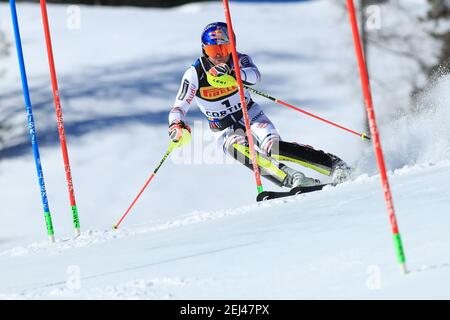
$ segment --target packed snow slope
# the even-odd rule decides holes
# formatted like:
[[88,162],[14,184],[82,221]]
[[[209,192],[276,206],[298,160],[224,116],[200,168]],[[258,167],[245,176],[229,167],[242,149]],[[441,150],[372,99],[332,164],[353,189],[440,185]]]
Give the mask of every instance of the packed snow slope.
[[[167,149],[167,113],[176,95],[182,74],[200,53],[199,34],[208,22],[224,20],[221,3],[190,5],[168,10],[119,8],[48,6],[75,189],[83,232],[80,238],[73,241],[70,211],[52,101],[39,6],[18,4],[23,42],[49,200],[58,241],[55,245],[46,242],[42,211],[34,164],[29,145],[16,56],[14,50],[0,65],[6,72],[0,79],[1,116],[9,126],[0,153],[1,222],[0,229],[0,298],[70,299],[75,298],[213,299],[388,298],[450,298],[450,260],[449,253],[450,157],[448,119],[449,78],[440,79],[423,102],[434,106],[429,112],[380,123],[396,210],[404,242],[410,274],[399,276],[381,188],[371,147],[356,137],[254,96],[279,129],[284,139],[309,144],[340,156],[356,167],[357,174],[353,181],[316,193],[256,204],[256,189],[251,171],[224,158],[216,148],[198,111],[193,107],[189,118],[195,134],[191,146],[175,152],[159,172],[120,229],[115,231],[110,228],[129,205]],[[312,1],[303,3],[276,4],[232,3],[231,8],[240,51],[251,55],[264,75],[259,89],[361,132],[364,116],[350,32],[346,16],[334,1]],[[13,39],[8,6],[0,3],[0,27]],[[425,1],[409,1],[411,5],[424,5]],[[380,105],[379,113],[394,106]],[[265,189],[278,189],[266,182]],[[386,68],[375,63],[371,68]]]

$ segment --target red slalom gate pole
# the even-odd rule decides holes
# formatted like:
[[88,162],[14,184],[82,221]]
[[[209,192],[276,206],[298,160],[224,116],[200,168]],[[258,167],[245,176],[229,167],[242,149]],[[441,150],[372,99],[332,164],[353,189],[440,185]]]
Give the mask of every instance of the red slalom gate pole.
[[254,146],[254,140],[251,131],[251,127],[246,103],[245,98],[244,90],[242,81],[240,71],[239,61],[236,49],[236,45],[229,6],[228,0],[223,0],[224,10],[226,18],[228,32],[232,48],[232,55],[238,87],[239,91],[243,114],[244,122],[245,122],[247,139],[248,140],[251,159],[257,187],[258,194],[262,192],[263,190],[259,168],[257,162],[257,157],[256,152]]
[[78,215],[78,211],[75,198],[70,165],[64,125],[62,112],[55,66],[50,33],[47,10],[46,0],[40,0],[41,11],[42,15],[47,50],[53,93],[58,128],[61,147],[65,170],[72,214],[73,223],[76,236],[80,235],[80,224]]
[[347,4],[355,47],[360,72],[364,98],[370,126],[371,134],[373,141],[384,192],[385,200],[393,234],[395,249],[396,249],[397,259],[403,274],[407,273],[406,259],[394,209],[393,200],[386,171],[386,167],[382,150],[380,137],[378,132],[374,110],[368,74],[360,39],[356,16],[354,3],[353,0],[347,0]]

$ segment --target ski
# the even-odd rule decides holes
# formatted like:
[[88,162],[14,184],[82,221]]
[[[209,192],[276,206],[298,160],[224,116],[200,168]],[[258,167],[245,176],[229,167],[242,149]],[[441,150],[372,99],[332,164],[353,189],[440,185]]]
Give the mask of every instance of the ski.
[[296,187],[288,191],[283,192],[283,191],[279,192],[275,191],[264,191],[259,194],[258,193],[257,200],[259,202],[274,199],[286,197],[301,194],[308,193],[321,190],[326,186],[332,184],[320,184],[322,185],[303,187]]

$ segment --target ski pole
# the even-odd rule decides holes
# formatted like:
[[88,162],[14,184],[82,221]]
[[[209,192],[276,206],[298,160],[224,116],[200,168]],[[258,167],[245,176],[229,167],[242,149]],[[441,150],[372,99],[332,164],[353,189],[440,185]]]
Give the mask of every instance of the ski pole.
[[46,43],[53,93],[58,128],[61,148],[63,158],[70,203],[72,214],[72,218],[76,236],[80,236],[80,224],[77,205],[75,198],[74,189],[68,152],[62,111],[59,92],[52,46],[47,10],[46,0],[41,0],[40,3]]
[[27,115],[29,133],[34,156],[41,196],[48,237],[51,242],[54,242],[54,230],[50,211],[48,201],[41,162],[37,137],[30,96],[24,59],[18,20],[15,0],[10,0],[10,5],[13,25],[16,45],[20,71]]
[[164,156],[156,168],[150,176],[136,197],[123,215],[117,223],[113,225],[113,229],[118,229],[119,226],[131,210],[139,198],[152,180],[160,168],[168,157],[175,147],[177,147],[177,143],[173,142],[171,142],[168,149],[165,154]]
[[254,93],[269,99],[277,103],[285,106],[302,113],[329,124],[356,135],[360,137],[364,140],[370,141],[372,139],[364,133],[359,133],[353,130],[347,128],[335,123],[318,116],[299,108],[280,100],[269,95],[263,92],[257,90],[253,88],[246,85],[244,85],[245,88]]

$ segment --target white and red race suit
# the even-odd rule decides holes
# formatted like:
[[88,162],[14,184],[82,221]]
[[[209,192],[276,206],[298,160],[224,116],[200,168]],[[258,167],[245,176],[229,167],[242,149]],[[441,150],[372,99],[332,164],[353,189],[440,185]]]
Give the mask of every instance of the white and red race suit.
[[[237,86],[226,88],[217,88],[212,86],[208,83],[206,74],[210,68],[214,66],[208,58],[203,56],[197,59],[195,63],[184,73],[179,91],[177,97],[169,115],[169,124],[177,120],[181,120],[185,122],[185,117],[194,100],[209,122],[210,127],[217,141],[218,145],[226,150],[227,139],[238,129],[245,129],[239,92]],[[274,141],[280,140],[278,131],[264,113],[258,104],[253,101],[248,91],[245,91],[245,97],[248,109],[252,132],[256,140],[257,145],[263,153],[267,153]],[[261,79],[259,70],[248,55],[239,53],[238,55],[242,79],[245,84],[252,85],[259,83]],[[231,58],[227,64],[233,71],[233,62]],[[238,143],[245,143],[243,140]]]
[[[216,139],[218,146],[222,148],[225,153],[230,155],[243,164],[252,169],[247,151],[248,147],[240,97],[237,86],[226,88],[217,88],[210,85],[207,80],[207,72],[214,66],[207,57],[201,57],[185,72],[178,95],[169,115],[169,123],[180,120],[185,122],[185,117],[191,105],[195,101],[199,108],[209,121],[209,125]],[[319,180],[307,177],[303,174],[278,161],[273,157],[302,165],[328,176],[334,175],[335,168],[349,168],[341,159],[336,156],[306,145],[282,141],[278,131],[257,103],[253,101],[248,91],[244,91],[252,133],[254,137],[258,156],[266,159],[259,164],[262,175],[278,185],[290,188],[299,185],[313,185],[320,184]],[[242,79],[245,84],[252,85],[259,83],[261,78],[260,73],[250,57],[244,54],[238,54]],[[230,57],[228,64],[229,68],[233,71],[233,63]]]

